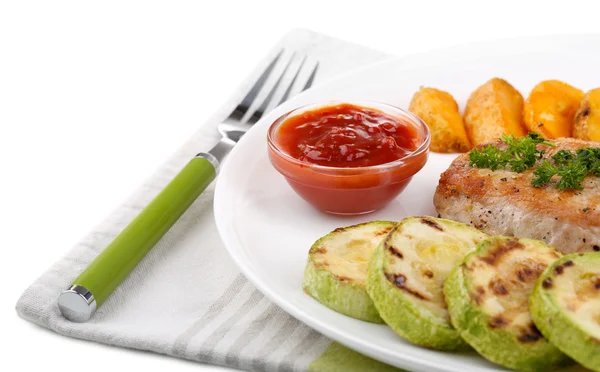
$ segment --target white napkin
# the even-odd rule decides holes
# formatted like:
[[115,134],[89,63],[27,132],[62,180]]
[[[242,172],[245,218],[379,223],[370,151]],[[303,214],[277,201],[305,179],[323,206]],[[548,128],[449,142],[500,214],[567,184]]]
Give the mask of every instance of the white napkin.
[[249,370],[303,370],[331,344],[330,340],[291,317],[268,300],[246,280],[229,257],[217,233],[213,216],[213,198],[214,184],[207,189],[121,285],[98,310],[91,320],[85,323],[72,323],[63,318],[58,309],[56,300],[61,290],[67,287],[79,274],[172,178],[192,156],[201,151],[207,151],[218,139],[216,125],[242,98],[277,50],[283,47],[306,54],[320,63],[315,85],[341,73],[389,58],[384,54],[306,30],[294,30],[284,37],[228,102],[130,197],[58,262],[53,265],[27,289],[17,303],[17,311],[24,319],[67,336],[118,346],[150,351],[198,361]]

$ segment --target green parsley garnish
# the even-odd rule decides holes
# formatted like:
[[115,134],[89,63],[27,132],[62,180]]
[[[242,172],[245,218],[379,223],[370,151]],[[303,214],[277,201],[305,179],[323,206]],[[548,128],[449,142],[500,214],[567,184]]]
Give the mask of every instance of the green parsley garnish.
[[592,174],[596,176],[600,176],[600,148],[593,148],[590,147],[586,148],[578,149],[576,153],[566,150],[559,150],[552,158],[555,164],[553,165],[546,160],[533,171],[535,177],[531,183],[536,187],[541,187],[547,185],[555,174],[560,178],[556,186],[559,190],[572,189],[582,190],[581,185],[587,175]]
[[561,190],[570,189],[575,189],[580,190],[584,188],[581,185],[588,173],[588,170],[584,163],[580,159],[577,159],[570,161],[565,165],[559,166],[557,174],[560,178],[559,182],[557,183],[556,187]]
[[494,171],[499,168],[506,166],[507,162],[506,153],[503,151],[492,145],[488,145],[480,149],[474,149],[469,152],[470,164],[472,166],[476,166],[479,168],[488,168]]
[[[553,163],[544,159],[533,171],[532,185],[536,187],[542,187],[548,184],[554,176],[558,176],[558,181],[554,186],[561,190],[570,189],[581,190],[585,177],[590,174],[600,177],[600,148],[586,147],[573,152],[566,150],[561,150],[552,156]],[[519,173],[534,167],[543,157],[545,151],[536,148],[538,144],[554,146],[552,142],[547,142],[542,136],[531,132],[527,136],[519,138],[503,135],[502,140],[506,145],[506,150],[491,145],[478,149],[474,149],[469,153],[470,165],[480,168],[487,168],[493,171],[503,167]]]
[[589,147],[587,148],[578,149],[576,153],[577,158],[581,160],[592,174],[600,177],[600,148],[591,148]]
[[502,150],[494,146],[489,145],[481,149],[474,149],[469,152],[470,165],[480,168],[487,168],[494,170],[505,167],[508,165],[512,171],[521,172],[532,167],[538,160],[542,158],[545,151],[537,149],[537,144],[553,145],[538,134],[534,133],[529,133],[528,135],[520,138],[516,138],[512,135],[502,135],[502,141],[507,145],[506,150]]
[[574,154],[570,151],[566,150],[559,150],[552,158],[557,165],[563,165],[574,158]]
[[534,177],[532,181],[532,185],[536,187],[541,187],[549,183],[550,179],[558,172],[558,169],[548,161],[544,160],[533,172]]

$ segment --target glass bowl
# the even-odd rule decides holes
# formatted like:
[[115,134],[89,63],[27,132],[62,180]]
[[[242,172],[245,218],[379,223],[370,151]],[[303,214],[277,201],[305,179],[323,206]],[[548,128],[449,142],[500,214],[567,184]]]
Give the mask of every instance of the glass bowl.
[[[385,206],[403,191],[417,172],[421,170],[427,161],[430,142],[430,133],[426,124],[416,116],[399,108],[384,103],[368,101],[341,102],[333,101],[324,103],[303,106],[281,116],[270,126],[267,136],[269,158],[275,169],[284,176],[287,182],[298,195],[315,207],[323,212],[342,215],[354,215],[372,212]],[[319,165],[299,160],[286,153],[277,144],[277,132],[281,125],[288,119],[309,111],[342,104],[349,104],[363,108],[382,112],[414,128],[417,145],[416,149],[399,159],[383,164],[355,167],[335,167]]]

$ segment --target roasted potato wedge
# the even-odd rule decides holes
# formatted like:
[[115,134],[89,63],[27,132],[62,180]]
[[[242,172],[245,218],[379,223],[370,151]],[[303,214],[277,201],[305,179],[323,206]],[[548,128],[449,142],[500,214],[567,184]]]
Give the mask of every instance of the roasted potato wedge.
[[523,118],[525,124],[529,131],[536,132],[547,138],[569,137],[572,135],[573,123],[576,113],[584,94],[583,91],[563,82],[556,80],[548,80],[540,83],[532,90],[524,105]]
[[512,134],[518,137],[525,135],[526,131],[522,121],[523,97],[516,89],[505,80],[498,78],[493,78],[481,86],[471,94],[467,102],[464,115],[464,120],[467,133],[470,140],[471,144],[475,146],[498,139],[503,134]]
[[600,141],[600,88],[596,88],[586,93],[582,100],[578,110],[575,116],[573,131],[573,137],[587,140]]
[[411,101],[409,111],[418,116],[429,126],[431,133],[431,143],[430,147],[431,151],[448,153],[459,152],[467,152],[471,147],[470,142],[467,136],[462,117],[459,112],[458,106],[452,95],[444,91],[432,88],[422,87],[414,95]]

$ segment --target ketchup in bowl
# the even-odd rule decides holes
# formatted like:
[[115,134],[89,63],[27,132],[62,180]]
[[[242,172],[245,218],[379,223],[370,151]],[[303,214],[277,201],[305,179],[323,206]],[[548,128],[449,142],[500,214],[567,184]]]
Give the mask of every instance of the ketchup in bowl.
[[334,103],[326,105],[310,105],[295,110],[281,117],[273,123],[268,133],[269,155],[272,164],[286,179],[292,188],[304,199],[322,211],[337,214],[358,214],[371,212],[384,206],[397,196],[406,186],[414,174],[423,167],[427,159],[430,137],[427,127],[420,119],[395,107],[380,103],[367,102],[362,103]]
[[387,163],[400,159],[412,152],[419,146],[416,130],[413,126],[381,111],[348,104],[339,104],[309,111],[297,116],[291,117],[281,124],[276,133],[277,143],[280,149],[289,155],[301,161],[309,163],[332,167],[360,167],[376,165]]

